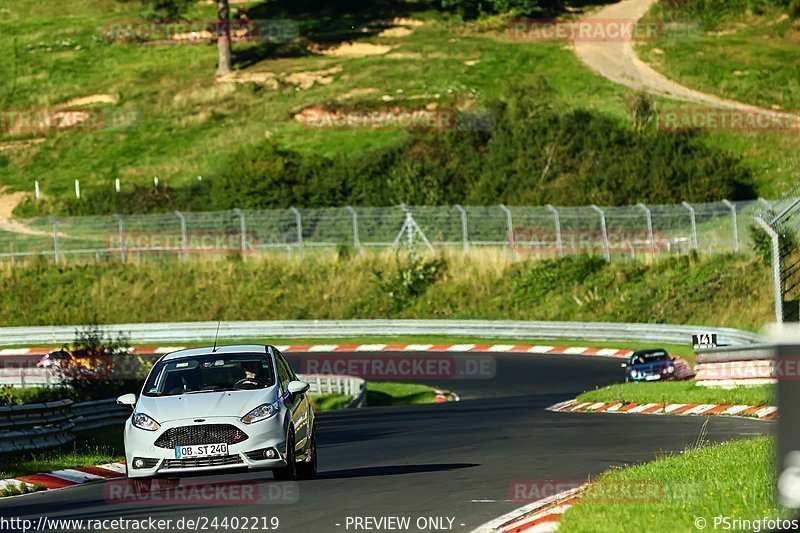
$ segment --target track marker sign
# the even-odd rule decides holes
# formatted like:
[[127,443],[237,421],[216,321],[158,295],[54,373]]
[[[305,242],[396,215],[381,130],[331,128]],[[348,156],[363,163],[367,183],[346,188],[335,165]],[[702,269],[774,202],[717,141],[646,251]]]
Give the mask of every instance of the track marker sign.
[[697,334],[692,334],[692,343],[694,349],[705,348],[710,348],[717,347],[717,333],[701,333]]

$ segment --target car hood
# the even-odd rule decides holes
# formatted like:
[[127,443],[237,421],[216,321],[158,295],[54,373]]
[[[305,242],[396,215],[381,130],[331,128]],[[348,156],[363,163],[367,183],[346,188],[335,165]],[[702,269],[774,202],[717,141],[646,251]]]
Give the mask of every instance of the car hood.
[[668,366],[670,366],[673,362],[664,360],[665,361],[658,361],[650,363],[637,364],[630,367],[632,370],[636,370],[642,372],[659,372]]
[[277,388],[273,386],[265,389],[211,392],[158,397],[141,396],[137,402],[135,410],[146,414],[162,424],[173,420],[203,418],[207,419],[217,417],[241,417],[257,406],[266,403],[270,403],[276,400]]

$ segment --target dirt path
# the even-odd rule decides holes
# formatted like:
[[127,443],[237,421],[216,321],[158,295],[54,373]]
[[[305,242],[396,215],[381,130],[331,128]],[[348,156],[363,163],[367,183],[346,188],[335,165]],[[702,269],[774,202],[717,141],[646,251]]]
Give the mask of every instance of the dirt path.
[[[579,59],[597,73],[612,81],[637,90],[643,90],[650,93],[675,99],[723,108],[735,108],[755,113],[763,113],[778,116],[790,117],[794,116],[722,98],[688,88],[672,81],[656,71],[640,59],[634,51],[631,41],[617,42],[585,42],[574,41],[574,51]],[[608,19],[637,20],[643,17],[649,9],[658,0],[622,0],[621,2],[607,6],[591,14],[590,19]]]

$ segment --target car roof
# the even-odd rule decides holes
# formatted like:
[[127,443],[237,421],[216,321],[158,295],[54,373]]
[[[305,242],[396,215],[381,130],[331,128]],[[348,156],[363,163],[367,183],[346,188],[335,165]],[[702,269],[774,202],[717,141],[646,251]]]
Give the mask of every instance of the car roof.
[[220,354],[259,353],[265,353],[269,354],[271,346],[267,345],[245,344],[240,345],[235,345],[217,346],[216,350],[211,346],[192,348],[177,351],[166,354],[161,361],[165,361],[201,355]]

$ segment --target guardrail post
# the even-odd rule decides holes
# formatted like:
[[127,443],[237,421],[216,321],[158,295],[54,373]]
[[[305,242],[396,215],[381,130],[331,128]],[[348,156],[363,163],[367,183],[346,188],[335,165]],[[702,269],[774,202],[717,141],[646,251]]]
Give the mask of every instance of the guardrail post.
[[515,244],[513,226],[513,220],[511,212],[503,203],[498,206],[503,210],[506,215],[508,236],[508,239],[510,247],[510,253],[512,260],[515,259]]
[[49,221],[51,222],[53,229],[54,253],[55,264],[60,267],[60,253],[59,248],[58,227],[57,222],[54,216],[49,216]]
[[755,217],[756,223],[768,234],[771,239],[771,251],[774,303],[776,321],[779,325],[783,323],[783,302],[781,274],[780,241],[779,235],[775,231],[766,221],[759,217]]
[[731,211],[732,220],[733,236],[733,249],[734,253],[739,253],[739,239],[738,230],[737,215],[736,206],[731,202],[727,200],[722,201]]
[[297,239],[299,251],[299,255],[301,259],[304,257],[303,226],[302,225],[302,217],[299,211],[295,208],[291,206],[290,211],[295,215],[297,230]]
[[647,230],[648,239],[650,246],[651,254],[655,257],[655,246],[653,234],[652,222],[652,218],[650,209],[643,203],[640,203],[636,206],[640,208],[645,212],[646,216]]
[[559,213],[557,209],[553,206],[547,203],[546,208],[552,212],[554,217],[554,222],[556,234],[556,248],[558,258],[563,258],[563,246]]
[[358,250],[360,248],[359,229],[358,215],[354,208],[350,206],[346,206],[346,209],[351,213],[353,225],[353,243],[354,249]]
[[179,218],[181,227],[182,245],[182,251],[184,259],[188,259],[188,243],[187,226],[185,217],[180,211],[175,211],[176,216]]
[[681,205],[689,210],[690,215],[692,238],[692,244],[694,251],[698,251],[698,245],[697,232],[696,221],[695,210],[687,201],[683,201]]
[[119,252],[122,263],[126,263],[124,240],[124,232],[123,219],[119,214],[114,214],[113,217],[117,222],[118,224],[119,248]]
[[241,243],[241,251],[242,259],[244,259],[246,255],[247,249],[247,241],[246,218],[245,213],[236,207],[233,211],[240,219]]
[[467,213],[465,209],[460,205],[457,204],[453,207],[459,211],[461,220],[462,232],[463,250],[465,254],[469,254],[468,224]]
[[601,228],[601,232],[603,240],[603,254],[605,261],[610,262],[610,255],[608,239],[606,223],[605,215],[603,210],[596,205],[592,204],[590,207],[596,211],[600,216]]

